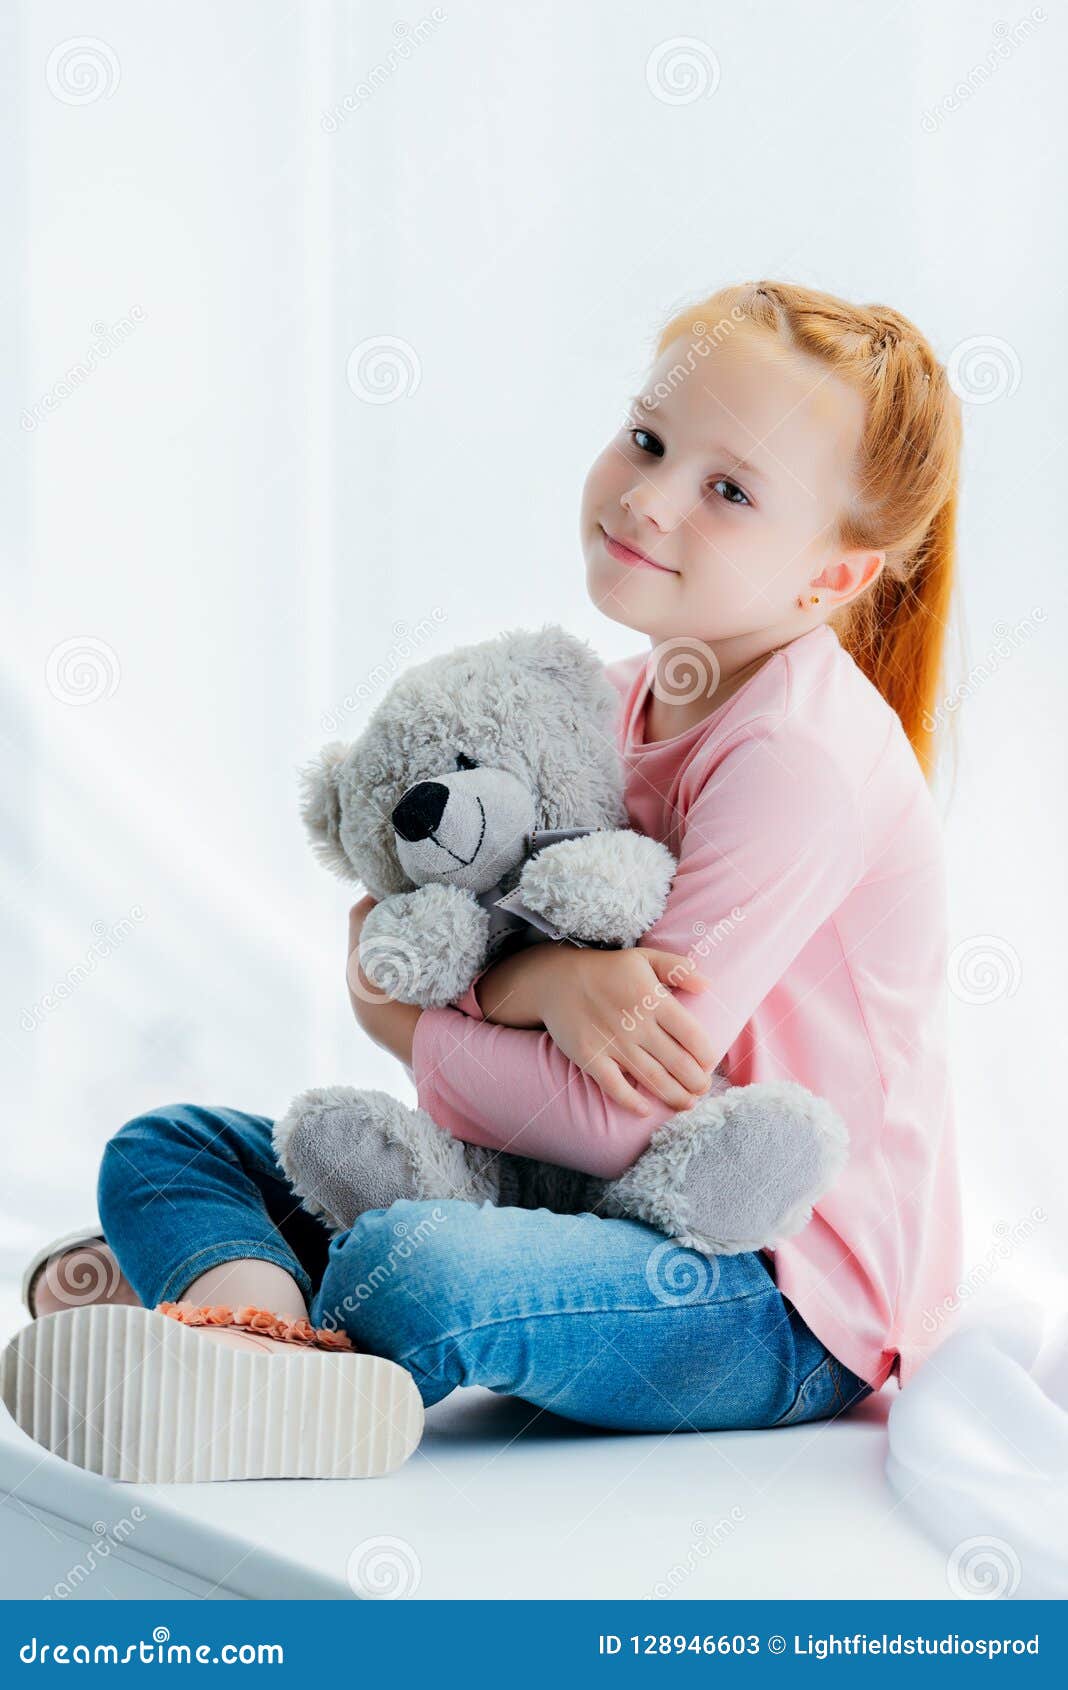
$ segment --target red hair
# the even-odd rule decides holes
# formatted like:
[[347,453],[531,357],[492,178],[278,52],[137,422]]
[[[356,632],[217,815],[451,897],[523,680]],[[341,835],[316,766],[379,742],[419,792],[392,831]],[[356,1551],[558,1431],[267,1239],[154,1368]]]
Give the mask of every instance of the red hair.
[[961,434],[960,403],[926,338],[908,319],[886,305],[855,305],[830,294],[792,283],[762,282],[726,287],[673,317],[657,338],[658,357],[681,334],[722,340],[741,324],[752,324],[829,367],[864,397],[866,418],[853,475],[855,497],[841,515],[836,539],[843,547],[885,551],[885,564],[869,587],[829,619],[841,643],[897,713],[928,781],[936,766],[947,627],[955,585]]

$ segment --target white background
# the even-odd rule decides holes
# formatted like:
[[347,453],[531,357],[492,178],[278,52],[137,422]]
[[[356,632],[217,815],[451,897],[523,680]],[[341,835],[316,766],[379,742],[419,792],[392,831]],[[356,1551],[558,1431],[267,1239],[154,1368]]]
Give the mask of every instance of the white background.
[[[387,670],[500,628],[561,620],[613,659],[644,645],[587,603],[576,533],[580,484],[649,360],[658,326],[679,305],[726,281],[778,276],[897,306],[921,325],[945,360],[972,338],[991,344],[994,391],[967,402],[959,678],[983,664],[958,711],[959,779],[941,789],[950,856],[954,1066],[966,1194],[968,1291],[987,1275],[1061,1305],[1068,1134],[1057,1074],[1064,1042],[1063,499],[1065,448],[1064,20],[1035,12],[1018,46],[1005,34],[1030,14],[969,1],[883,7],[568,3],[524,7],[451,0],[437,12],[325,3],[99,1],[14,7],[4,21],[7,300],[4,485],[10,585],[5,594],[2,1044],[7,1112],[0,1261],[14,1268],[30,1244],[90,1215],[100,1146],[127,1116],[184,1097],[275,1114],[305,1085],[345,1080],[410,1092],[404,1074],[351,1023],[342,978],[347,892],[311,860],[297,819],[295,769],[325,739],[359,733]],[[402,397],[374,404],[348,380],[353,348],[385,336],[401,342]],[[693,38],[698,98],[665,98],[654,69],[675,37]],[[65,378],[103,339],[110,349],[63,397]],[[991,1258],[1037,1203],[1049,1218]],[[422,39],[390,68],[389,52],[423,21]],[[85,81],[68,47],[90,36]],[[1025,623],[1003,658],[997,630]],[[102,933],[112,953],[87,966]]]

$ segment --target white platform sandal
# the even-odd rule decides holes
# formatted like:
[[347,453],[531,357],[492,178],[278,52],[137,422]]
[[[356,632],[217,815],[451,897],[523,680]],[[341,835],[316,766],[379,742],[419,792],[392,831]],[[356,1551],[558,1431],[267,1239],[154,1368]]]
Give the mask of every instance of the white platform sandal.
[[[423,1403],[410,1372],[384,1357],[357,1353],[344,1333],[313,1329],[307,1320],[289,1320],[266,1311],[163,1303],[156,1311],[114,1303],[73,1308],[40,1317],[17,1333],[0,1356],[0,1396],[22,1431],[53,1454],[107,1478],[145,1483],[175,1483],[258,1478],[365,1478],[381,1476],[399,1467],[419,1444],[424,1424]],[[192,1330],[198,1325],[235,1328],[215,1338]]]

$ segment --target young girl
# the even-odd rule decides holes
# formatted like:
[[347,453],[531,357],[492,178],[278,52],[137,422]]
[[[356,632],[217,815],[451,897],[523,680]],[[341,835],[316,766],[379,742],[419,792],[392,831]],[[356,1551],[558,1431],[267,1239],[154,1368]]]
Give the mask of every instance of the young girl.
[[[905,1384],[930,1347],[924,1311],[942,1303],[959,1276],[959,1200],[946,1046],[944,889],[940,829],[927,784],[936,754],[931,734],[953,578],[960,408],[927,341],[904,316],[784,283],[728,287],[666,324],[646,388],[587,476],[580,519],[589,594],[604,614],[646,636],[653,650],[613,665],[630,822],[675,852],[679,867],[664,915],[635,951],[532,946],[488,969],[457,1007],[424,1011],[357,989],[352,1004],[366,1032],[410,1068],[421,1106],[457,1137],[614,1178],[644,1151],[656,1126],[701,1095],[717,1065],[735,1085],[788,1077],[831,1101],[850,1129],[850,1163],[806,1227],[778,1248],[708,1260],[637,1222],[450,1201],[402,1202],[369,1211],[333,1238],[298,1205],[276,1169],[267,1119],[183,1104],[132,1120],[106,1147],[98,1193],[106,1243],[83,1240],[99,1270],[108,1309],[115,1370],[106,1427],[83,1378],[101,1360],[102,1322],[91,1325],[76,1367],[58,1342],[36,1346],[38,1436],[55,1393],[73,1394],[90,1430],[65,1453],[110,1442],[144,1477],[385,1470],[411,1448],[424,1406],[475,1383],[600,1427],[640,1431],[784,1426],[834,1416],[895,1375]],[[199,1465],[144,1451],[143,1423],[186,1424],[197,1402]],[[36,1312],[68,1307],[71,1260],[55,1247],[36,1278]],[[304,1430],[302,1450],[250,1431],[284,1390]],[[223,1399],[218,1383],[224,1341],[245,1383]],[[171,1375],[141,1364],[166,1333],[177,1364]],[[664,988],[663,952],[704,975]],[[350,958],[371,900],[351,912]],[[321,1355],[345,1333],[359,1354]],[[375,1430],[401,1425],[391,1453]]]

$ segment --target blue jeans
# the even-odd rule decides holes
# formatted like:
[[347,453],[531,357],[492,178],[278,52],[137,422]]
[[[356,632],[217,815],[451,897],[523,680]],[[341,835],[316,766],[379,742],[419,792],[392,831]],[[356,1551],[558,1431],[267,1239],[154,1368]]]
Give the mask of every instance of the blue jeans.
[[629,1431],[704,1430],[780,1426],[834,1417],[871,1390],[830,1353],[776,1288],[771,1260],[758,1252],[709,1259],[637,1221],[476,1204],[454,1199],[403,1201],[362,1214],[350,1230],[334,1234],[303,1210],[273,1158],[270,1121],[229,1110],[176,1104],[135,1118],[106,1145],[100,1177],[98,1206],[106,1236],[135,1292],[146,1306],[180,1298],[193,1280],[213,1266],[243,1257],[271,1261],[293,1275],[309,1303],[313,1324],[343,1327],[360,1349],[390,1358],[411,1372],[427,1407],[462,1385],[481,1385],[592,1426]]

